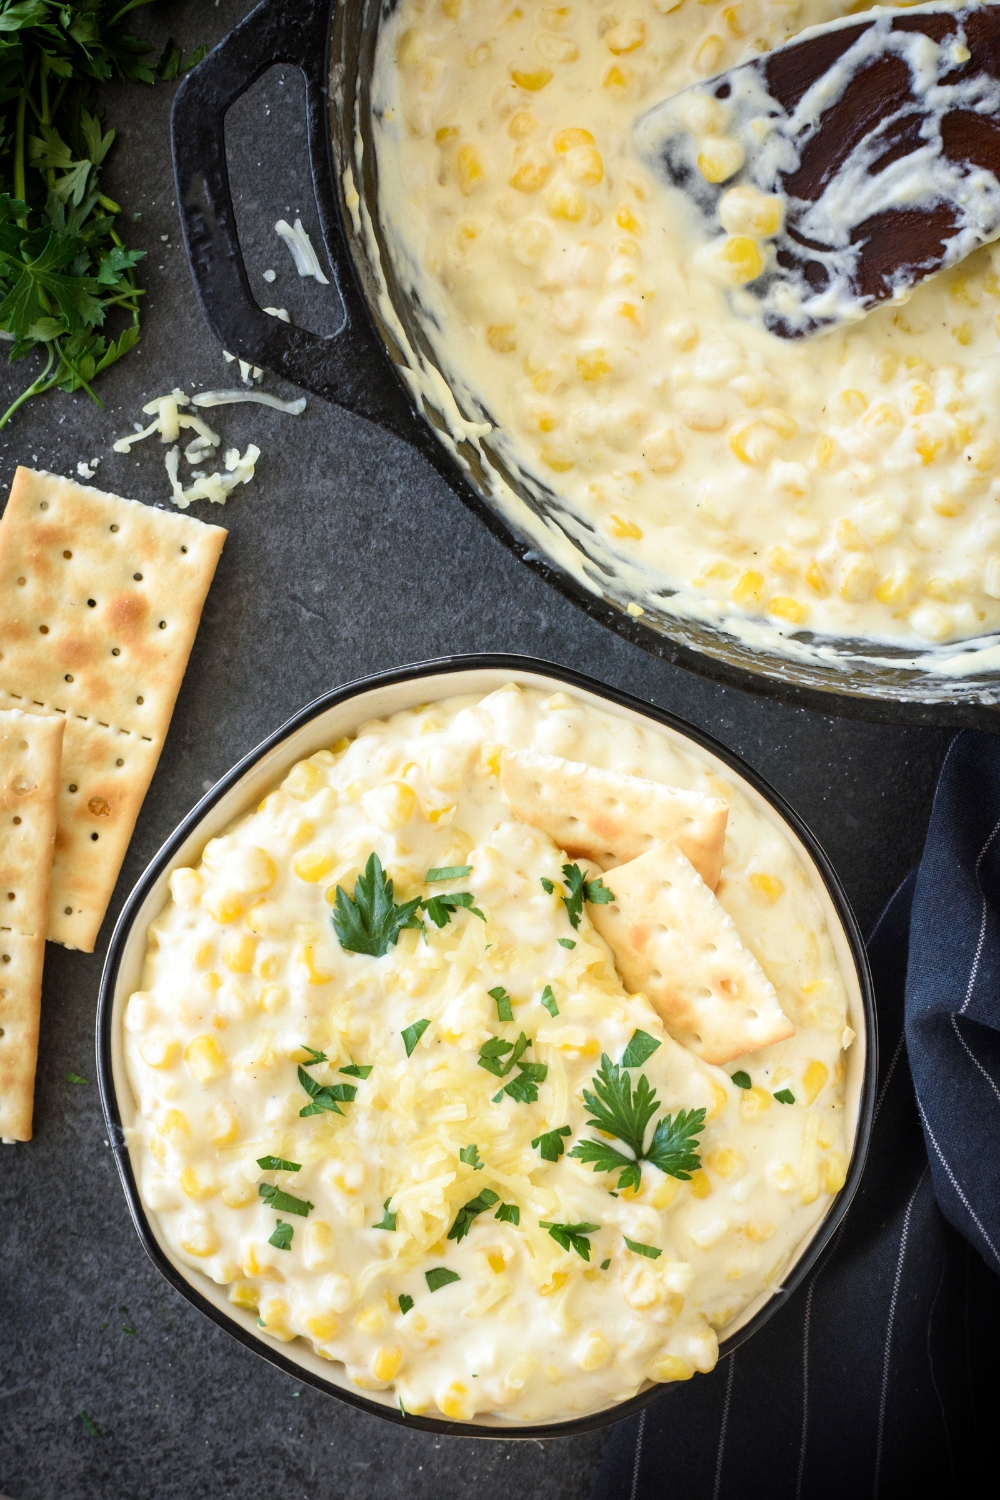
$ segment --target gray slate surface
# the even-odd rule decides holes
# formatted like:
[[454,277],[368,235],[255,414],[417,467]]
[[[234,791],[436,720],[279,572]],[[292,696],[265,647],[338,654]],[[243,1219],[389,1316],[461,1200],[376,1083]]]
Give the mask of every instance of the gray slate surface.
[[[176,822],[234,761],[318,692],[373,670],[459,651],[524,651],[571,665],[690,718],[736,749],[790,800],[824,842],[866,927],[921,851],[934,780],[950,734],[834,720],[723,690],[651,659],[592,623],[513,560],[405,444],[313,398],[300,420],[252,407],[218,413],[226,445],[255,440],[264,452],[254,484],[236,492],[223,513],[203,503],[194,512],[231,529],[158,771],[94,956],[48,948],[34,1142],[0,1153],[0,1487],[13,1500],[275,1500],[501,1499],[514,1490],[540,1500],[586,1497],[604,1444],[600,1434],[541,1444],[445,1439],[397,1429],[302,1386],[238,1346],[170,1289],[147,1260],[129,1221],[101,1121],[95,1078],[93,1024],[101,963],[114,918],[132,884]],[[173,387],[232,385],[234,377],[200,319],[177,232],[168,149],[169,87],[106,91],[108,120],[120,130],[105,188],[141,217],[131,241],[148,249],[145,329],[139,350],[101,379],[104,410],[58,392],[29,407],[0,436],[0,494],[19,461],[74,475],[77,461],[101,457],[94,483],[155,504],[167,499],[161,449],[145,444],[126,459],[111,452],[112,439],[130,429],[144,401]],[[318,329],[331,326],[331,293],[300,280],[270,226],[297,211],[315,232],[305,169],[299,81],[274,73],[231,114],[228,136],[252,281],[262,305],[277,304]],[[187,47],[217,40],[249,9],[244,0],[182,0],[139,16],[159,42],[168,29]],[[20,367],[0,372],[4,389],[21,389]],[[68,1069],[92,1080],[86,1087],[64,1082]],[[79,1413],[87,1412],[101,1436],[89,1435]]]

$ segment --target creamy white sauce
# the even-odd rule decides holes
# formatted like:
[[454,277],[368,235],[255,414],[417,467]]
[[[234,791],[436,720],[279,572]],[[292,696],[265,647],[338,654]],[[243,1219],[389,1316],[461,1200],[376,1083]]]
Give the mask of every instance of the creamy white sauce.
[[[905,306],[885,306],[849,330],[790,344],[735,314],[728,289],[692,253],[693,214],[680,219],[669,191],[645,168],[632,137],[636,120],[658,100],[841,14],[837,3],[755,0],[734,7],[631,0],[628,4],[512,5],[496,0],[406,0],[383,25],[373,86],[381,218],[399,285],[420,300],[433,360],[411,360],[413,389],[433,401],[429,370],[435,360],[447,377],[440,397],[492,426],[487,442],[531,491],[555,494],[555,516],[543,520],[495,481],[496,501],[590,589],[713,623],[752,644],[806,660],[837,662],[809,633],[916,648],[904,664],[956,676],[984,667],[985,654],[944,652],[939,643],[989,635],[1000,628],[1000,443],[992,431],[1000,393],[1000,286],[991,246],[917,289]],[[583,130],[595,144],[568,144],[565,132]],[[481,439],[455,427],[455,444]]]
[[[125,1009],[125,1057],[137,1115],[130,1143],[142,1197],[174,1257],[226,1287],[236,1306],[256,1309],[262,1338],[305,1339],[360,1389],[390,1393],[407,1411],[528,1422],[580,1415],[628,1398],[648,1380],[684,1379],[715,1364],[718,1336],[779,1279],[845,1179],[851,1127],[845,1123],[843,1045],[850,1045],[845,987],[819,903],[787,838],[736,786],[664,735],[558,695],[509,687],[482,699],[449,699],[363,726],[354,740],[302,761],[256,810],[206,846],[200,865],[171,875],[172,899],[150,927],[144,978]],[[645,996],[627,994],[585,910],[577,932],[541,878],[560,882],[563,857],[546,835],[511,819],[497,776],[500,747],[536,749],[725,798],[731,807],[719,899],[773,984],[797,1035],[718,1070],[670,1039]],[[706,1109],[699,1172],[687,1183],[644,1164],[638,1196],[611,1196],[614,1179],[566,1156],[548,1163],[530,1141],[566,1124],[568,1148],[589,1135],[582,1098],[605,1052],[617,1062],[637,1028],[661,1043],[642,1068],[665,1110]],[[461,909],[444,928],[405,932],[382,959],[345,952],[330,923],[337,885],[349,891],[373,850],[395,882],[395,899],[468,889],[486,920]],[[502,1085],[477,1063],[483,1042],[522,1031],[531,1038],[530,1060],[548,1067],[535,1103],[493,1098]],[[341,1114],[300,1115],[310,1098],[297,1077],[311,1047],[329,1060],[307,1069],[314,1083],[357,1087]],[[556,1243],[542,1223],[592,1223],[590,1261]],[[485,1189],[498,1196],[461,1241],[447,1239],[459,1209]],[[258,1191],[264,1183],[312,1204],[306,1216],[271,1208]],[[467,864],[469,875],[428,889],[428,868]],[[490,990],[501,984],[512,998],[514,1023],[501,1023]],[[460,1279],[431,1292],[425,1272],[442,1265]],[[409,1057],[401,1033],[420,1019],[429,1022]],[[301,1171],[261,1169],[259,1157],[299,1162]],[[288,1250],[272,1243],[279,1218],[293,1230]],[[519,1224],[495,1219],[500,1201],[519,1207]],[[338,1071],[351,1061],[373,1069],[365,1079]],[[624,1237],[662,1252],[654,1258],[629,1250]],[[475,1143],[482,1170],[459,1154]],[[730,1080],[741,1069],[751,1076],[749,1091]],[[550,984],[559,1014],[540,1002]],[[397,1227],[376,1229],[388,1212]]]

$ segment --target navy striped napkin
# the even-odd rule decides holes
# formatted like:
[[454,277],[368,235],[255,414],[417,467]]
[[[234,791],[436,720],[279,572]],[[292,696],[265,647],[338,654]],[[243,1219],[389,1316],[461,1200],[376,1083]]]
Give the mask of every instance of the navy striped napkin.
[[875,1125],[865,1176],[842,1226],[807,1281],[763,1329],[706,1377],[698,1375],[613,1430],[592,1500],[793,1500],[967,1494],[990,1458],[995,1441],[1000,1317],[1000,738],[965,731],[954,739],[943,767],[922,862],[894,896],[868,941],[878,1006],[880,1058]]

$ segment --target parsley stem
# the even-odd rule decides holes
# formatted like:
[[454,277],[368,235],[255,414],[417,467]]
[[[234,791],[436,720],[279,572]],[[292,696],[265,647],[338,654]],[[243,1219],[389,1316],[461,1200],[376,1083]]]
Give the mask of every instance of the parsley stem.
[[[122,212],[121,206],[109,197],[102,193],[98,199],[99,204],[112,214],[118,214]],[[112,237],[120,245],[121,241],[112,233]]]
[[20,407],[24,403],[35,395],[43,393],[54,385],[58,376],[58,372],[49,380],[45,382],[54,359],[54,350],[51,344],[48,348],[48,356],[45,368],[41,373],[9,407],[0,420],[0,430],[4,427]]
[[[27,101],[27,89],[23,87],[21,91],[17,110],[15,136],[14,194],[16,199],[24,201],[26,191],[24,149],[25,116]],[[19,227],[26,230],[28,226],[27,217],[17,220]]]

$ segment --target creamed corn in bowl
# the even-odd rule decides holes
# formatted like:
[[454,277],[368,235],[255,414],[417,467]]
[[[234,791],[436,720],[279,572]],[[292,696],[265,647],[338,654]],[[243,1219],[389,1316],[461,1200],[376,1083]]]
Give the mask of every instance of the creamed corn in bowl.
[[[380,1392],[409,1413],[525,1424],[567,1419],[620,1404],[649,1382],[683,1381],[717,1363],[719,1332],[775,1286],[844,1183],[855,1124],[844,1111],[849,999],[820,901],[786,833],[692,745],[566,695],[510,685],[485,697],[452,698],[396,713],[299,762],[252,812],[207,844],[198,865],[172,871],[169,901],[150,926],[142,983],[124,1008],[125,1060],[136,1109],[129,1142],[141,1198],[175,1260],[227,1288],[231,1303],[254,1312],[262,1340],[305,1341],[359,1391]],[[547,832],[515,814],[502,780],[507,757],[592,778],[606,772],[689,806],[729,809],[715,894],[676,850],[710,938],[704,950],[733,952],[780,1009],[785,1038],[716,1066],[673,1037],[652,1000],[622,983],[623,955],[600,936],[595,923],[625,915],[626,870],[569,855]],[[696,959],[676,980],[702,995]]]
[[[657,102],[784,44],[805,28],[869,8],[844,0],[402,0],[382,22],[372,94],[380,190],[378,215],[396,279],[423,308],[425,339],[464,409],[484,413],[506,468],[554,490],[619,594],[629,590],[636,610],[664,608],[721,626],[753,644],[806,652],[805,632],[926,648],[1000,628],[1000,250],[991,245],[849,328],[792,342],[734,311],[733,296],[762,273],[781,222],[781,203],[745,187],[723,194],[711,246],[682,194],[662,182],[635,148],[634,125]],[[704,97],[692,122],[703,177],[723,184],[742,161],[723,103]]]

